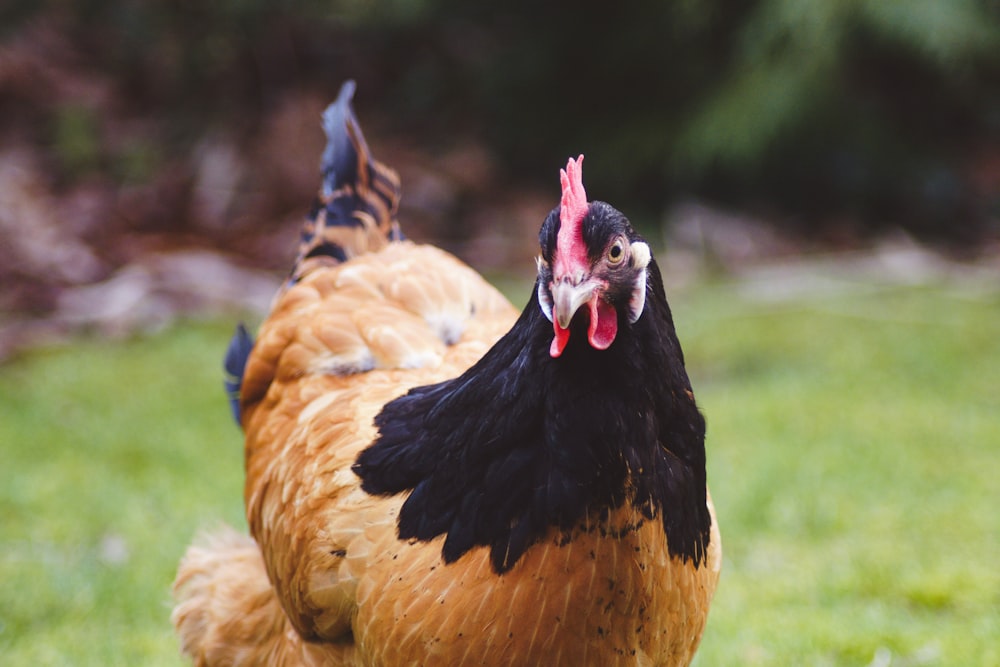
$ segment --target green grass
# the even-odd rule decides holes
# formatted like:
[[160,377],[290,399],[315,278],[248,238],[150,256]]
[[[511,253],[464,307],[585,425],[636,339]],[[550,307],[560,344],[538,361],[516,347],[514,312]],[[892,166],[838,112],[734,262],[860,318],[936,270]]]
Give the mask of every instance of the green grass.
[[699,665],[865,665],[874,663],[899,665],[1000,665],[1000,483],[1000,298],[965,295],[939,289],[894,288],[768,307],[734,301],[731,291],[703,292],[674,306],[696,392],[709,423],[709,477],[723,533],[724,570],[699,659]]
[[222,399],[219,360],[229,334],[229,326],[190,325],[155,338],[122,344],[86,343],[36,354],[0,368],[0,517],[0,664],[14,665],[182,665],[169,623],[169,588],[179,557],[196,530],[223,521],[242,526],[242,441]]
[[[709,477],[722,529],[725,558],[723,574],[697,665],[1000,665],[1000,385],[1000,292],[985,296],[930,288],[888,288],[778,304],[753,303],[727,285],[700,288],[674,299],[674,310],[695,389],[709,424]],[[231,330],[228,324],[186,324],[154,338],[120,344],[89,342],[31,354],[0,369],[0,661],[5,665],[182,665],[169,624],[169,588],[177,561],[196,530],[222,521],[243,526],[241,440],[222,397],[219,361]]]

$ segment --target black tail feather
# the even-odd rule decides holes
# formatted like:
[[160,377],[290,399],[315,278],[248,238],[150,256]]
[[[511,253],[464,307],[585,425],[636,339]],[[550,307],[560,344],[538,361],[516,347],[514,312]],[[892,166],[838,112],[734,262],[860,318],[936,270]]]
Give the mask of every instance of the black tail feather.
[[291,281],[296,281],[317,266],[335,265],[357,255],[380,248],[390,241],[401,239],[396,215],[400,193],[399,179],[394,171],[373,159],[352,107],[352,100],[356,87],[352,80],[343,84],[337,98],[323,113],[323,127],[327,137],[327,143],[321,159],[322,182],[318,199],[303,228],[298,258],[292,272]]
[[356,86],[354,80],[348,80],[343,84],[336,100],[327,107],[322,116],[323,128],[327,138],[327,144],[322,155],[321,162],[322,186],[321,195],[322,199],[331,198],[338,188],[345,184],[354,183],[358,181],[358,151],[364,154],[369,154],[367,146],[352,107],[352,101]]
[[243,323],[239,323],[231,339],[224,358],[224,366],[225,374],[224,385],[232,412],[233,417],[237,424],[242,426],[241,417],[240,392],[244,373],[247,361],[254,344],[253,338],[249,333]]

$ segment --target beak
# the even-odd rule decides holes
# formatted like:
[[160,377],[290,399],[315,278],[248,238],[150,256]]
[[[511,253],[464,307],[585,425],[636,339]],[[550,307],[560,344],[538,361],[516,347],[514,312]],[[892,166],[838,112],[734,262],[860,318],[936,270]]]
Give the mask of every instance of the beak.
[[589,302],[594,295],[597,285],[592,281],[587,280],[575,285],[567,281],[557,282],[552,286],[553,310],[553,318],[561,329],[568,329],[575,314],[583,304]]

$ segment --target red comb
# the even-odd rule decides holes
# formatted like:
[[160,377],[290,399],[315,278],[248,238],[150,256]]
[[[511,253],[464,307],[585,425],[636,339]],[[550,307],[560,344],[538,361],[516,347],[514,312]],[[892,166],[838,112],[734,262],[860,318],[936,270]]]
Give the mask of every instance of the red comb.
[[560,171],[560,176],[562,188],[561,211],[560,215],[562,226],[577,225],[585,215],[587,208],[586,194],[582,181],[582,164],[584,156],[581,154],[576,160],[569,158],[566,169]]
[[577,263],[584,265],[586,258],[586,251],[583,245],[581,223],[588,209],[586,194],[582,181],[582,164],[584,156],[582,154],[575,160],[570,158],[565,169],[560,171],[562,190],[560,213],[560,227],[557,237],[557,257],[561,259],[562,268],[568,269],[571,264]]

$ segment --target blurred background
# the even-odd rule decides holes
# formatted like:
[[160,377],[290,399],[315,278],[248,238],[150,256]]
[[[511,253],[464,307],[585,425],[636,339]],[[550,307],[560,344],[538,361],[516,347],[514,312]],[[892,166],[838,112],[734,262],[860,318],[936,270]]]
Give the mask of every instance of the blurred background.
[[[646,232],[718,260],[722,269],[737,260],[820,249],[857,249],[896,232],[966,260],[996,251],[1000,220],[1000,11],[996,2],[961,0],[641,1],[589,7],[567,2],[468,3],[455,0],[415,0],[276,3],[252,0],[200,3],[124,0],[72,2],[8,0],[0,12],[0,309],[20,320],[55,314],[64,324],[88,319],[93,292],[64,295],[66,288],[103,282],[131,263],[149,270],[151,254],[181,248],[215,249],[249,267],[283,270],[291,256],[290,233],[310,205],[322,142],[317,116],[348,77],[360,83],[356,104],[378,157],[403,172],[405,225],[410,236],[448,247],[482,269],[529,271],[534,231],[555,200],[557,170],[569,155],[587,154],[588,188],[626,211]],[[0,351],[40,332],[22,327],[1,337]],[[226,266],[200,255],[195,259],[225,272]]]
[[[533,276],[537,228],[558,199],[557,172],[569,156],[585,153],[587,192],[622,209],[659,250],[691,372],[710,425],[710,474],[727,545],[727,566],[701,664],[999,665],[1000,605],[998,490],[986,476],[1000,468],[1000,295],[1000,4],[994,0],[628,0],[612,3],[429,0],[327,1],[6,0],[0,7],[0,364],[0,454],[11,462],[0,481],[0,508],[7,513],[0,576],[0,652],[18,664],[177,664],[167,620],[170,576],[186,542],[208,516],[240,524],[240,434],[229,424],[215,369],[237,312],[256,323],[294,256],[297,230],[316,190],[323,139],[318,116],[348,77],[359,82],[355,105],[374,154],[402,174],[405,233],[455,252],[523,303]],[[98,634],[106,637],[84,657],[73,652]],[[34,582],[29,597],[10,582]]]

